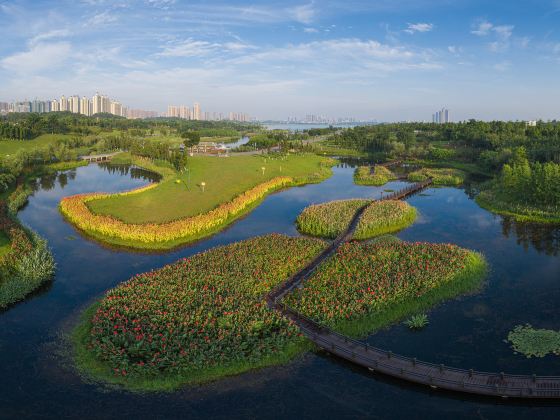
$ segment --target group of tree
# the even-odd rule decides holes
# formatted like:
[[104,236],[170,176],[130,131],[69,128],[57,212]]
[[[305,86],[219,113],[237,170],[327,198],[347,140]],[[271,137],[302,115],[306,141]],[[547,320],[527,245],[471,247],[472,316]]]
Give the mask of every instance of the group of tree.
[[261,130],[260,125],[252,123],[243,123],[231,121],[198,121],[173,118],[129,119],[108,114],[97,114],[90,117],[79,114],[67,112],[52,112],[48,113],[10,113],[0,117],[0,139],[25,140],[31,140],[43,134],[73,134],[86,135],[117,130],[121,131],[136,130],[136,134],[144,134],[157,132],[176,133],[187,131],[202,131],[204,136],[232,136],[240,133]]
[[507,122],[499,121],[487,122],[471,120],[466,122],[443,124],[421,123],[400,123],[363,126],[338,131],[329,138],[330,143],[344,148],[353,149],[371,154],[382,154],[386,156],[421,158],[440,160],[455,159],[479,164],[489,170],[498,170],[511,158],[513,149],[524,146],[529,160],[535,162],[560,162],[560,124],[556,122],[538,122],[535,127],[522,122]]
[[523,203],[529,203],[534,205],[549,206],[557,206],[560,202],[560,165],[553,162],[547,162],[543,163],[539,162],[530,163],[527,157],[527,153],[524,147],[520,147],[515,149],[509,163],[504,164],[498,182],[499,187],[504,196],[513,201]]

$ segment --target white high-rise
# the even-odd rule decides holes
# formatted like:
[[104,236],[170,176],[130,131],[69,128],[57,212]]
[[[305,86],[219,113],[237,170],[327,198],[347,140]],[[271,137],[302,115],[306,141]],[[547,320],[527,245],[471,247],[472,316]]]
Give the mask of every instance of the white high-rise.
[[80,100],[79,96],[75,95],[68,98],[68,110],[73,113],[80,113]]
[[110,104],[110,113],[114,115],[121,116],[122,116],[122,107],[121,103],[116,101],[112,101]]
[[81,98],[80,103],[80,113],[86,116],[91,116],[91,103],[88,98],[84,96],[84,97]]
[[102,112],[102,99],[101,94],[100,96],[98,92],[93,96],[92,101],[92,115],[94,115]]
[[68,111],[68,101],[67,99],[63,94],[60,99],[59,106],[59,110],[62,111]]
[[201,118],[200,104],[198,103],[194,103],[193,110],[193,114],[192,119],[195,120],[200,120]]

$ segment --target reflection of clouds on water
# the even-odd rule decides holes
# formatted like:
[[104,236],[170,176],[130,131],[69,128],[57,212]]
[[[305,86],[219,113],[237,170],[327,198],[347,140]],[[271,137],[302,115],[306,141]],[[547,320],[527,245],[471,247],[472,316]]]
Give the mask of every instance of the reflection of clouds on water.
[[417,218],[415,222],[415,224],[429,224],[432,220],[432,218],[423,213],[418,211],[417,214]]
[[470,222],[471,220],[471,224],[475,226],[479,229],[486,229],[491,226],[499,224],[499,220],[498,220],[490,214],[478,213],[467,216]]

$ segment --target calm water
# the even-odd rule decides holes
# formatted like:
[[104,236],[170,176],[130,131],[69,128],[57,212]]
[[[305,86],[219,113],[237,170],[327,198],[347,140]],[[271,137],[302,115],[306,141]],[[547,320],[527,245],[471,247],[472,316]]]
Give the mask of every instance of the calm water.
[[[301,210],[309,204],[350,197],[377,197],[383,189],[400,187],[403,183],[395,182],[381,188],[355,186],[352,181],[353,168],[342,166],[334,169],[334,176],[321,184],[290,189],[270,196],[249,215],[218,235],[194,245],[164,254],[154,254],[113,250],[81,237],[59,214],[57,205],[62,196],[89,191],[116,191],[133,188],[148,182],[149,174],[141,170],[124,168],[112,169],[91,165],[40,181],[37,192],[20,215],[22,221],[48,239],[58,264],[56,279],[32,298],[0,314],[0,418],[45,417],[123,418],[248,417],[296,418],[307,417],[439,418],[560,418],[560,405],[525,404],[473,398],[439,392],[374,375],[322,353],[309,353],[288,365],[249,373],[207,385],[165,394],[135,394],[84,381],[73,369],[64,337],[76,322],[80,312],[108,289],[137,273],[152,269],[215,246],[271,232],[297,235],[293,222]],[[560,329],[560,257],[560,229],[515,224],[480,209],[462,189],[443,188],[429,190],[408,200],[422,213],[417,223],[398,236],[407,240],[447,241],[484,252],[493,269],[482,293],[445,303],[430,312],[430,324],[425,330],[413,333],[399,324],[368,338],[375,345],[433,362],[462,367],[515,373],[560,374],[560,357],[550,356],[540,359],[527,359],[514,353],[503,340],[515,325],[528,322],[538,327]]]

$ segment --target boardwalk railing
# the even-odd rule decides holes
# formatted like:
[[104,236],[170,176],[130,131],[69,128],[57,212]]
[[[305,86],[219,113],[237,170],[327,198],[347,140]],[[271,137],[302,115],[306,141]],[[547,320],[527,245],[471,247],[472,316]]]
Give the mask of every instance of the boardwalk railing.
[[[296,323],[304,334],[319,347],[330,353],[368,369],[415,383],[441,389],[480,395],[499,397],[553,399],[560,399],[560,376],[513,375],[502,373],[492,373],[461,369],[420,361],[371,346],[367,343],[342,335],[306,316],[280,301],[293,289],[308,279],[315,270],[345,242],[351,239],[366,205],[357,210],[347,229],[343,232],[317,257],[287,281],[271,291],[266,298],[268,305]],[[401,199],[411,195],[431,185],[431,179],[416,184],[383,197],[383,200]]]

